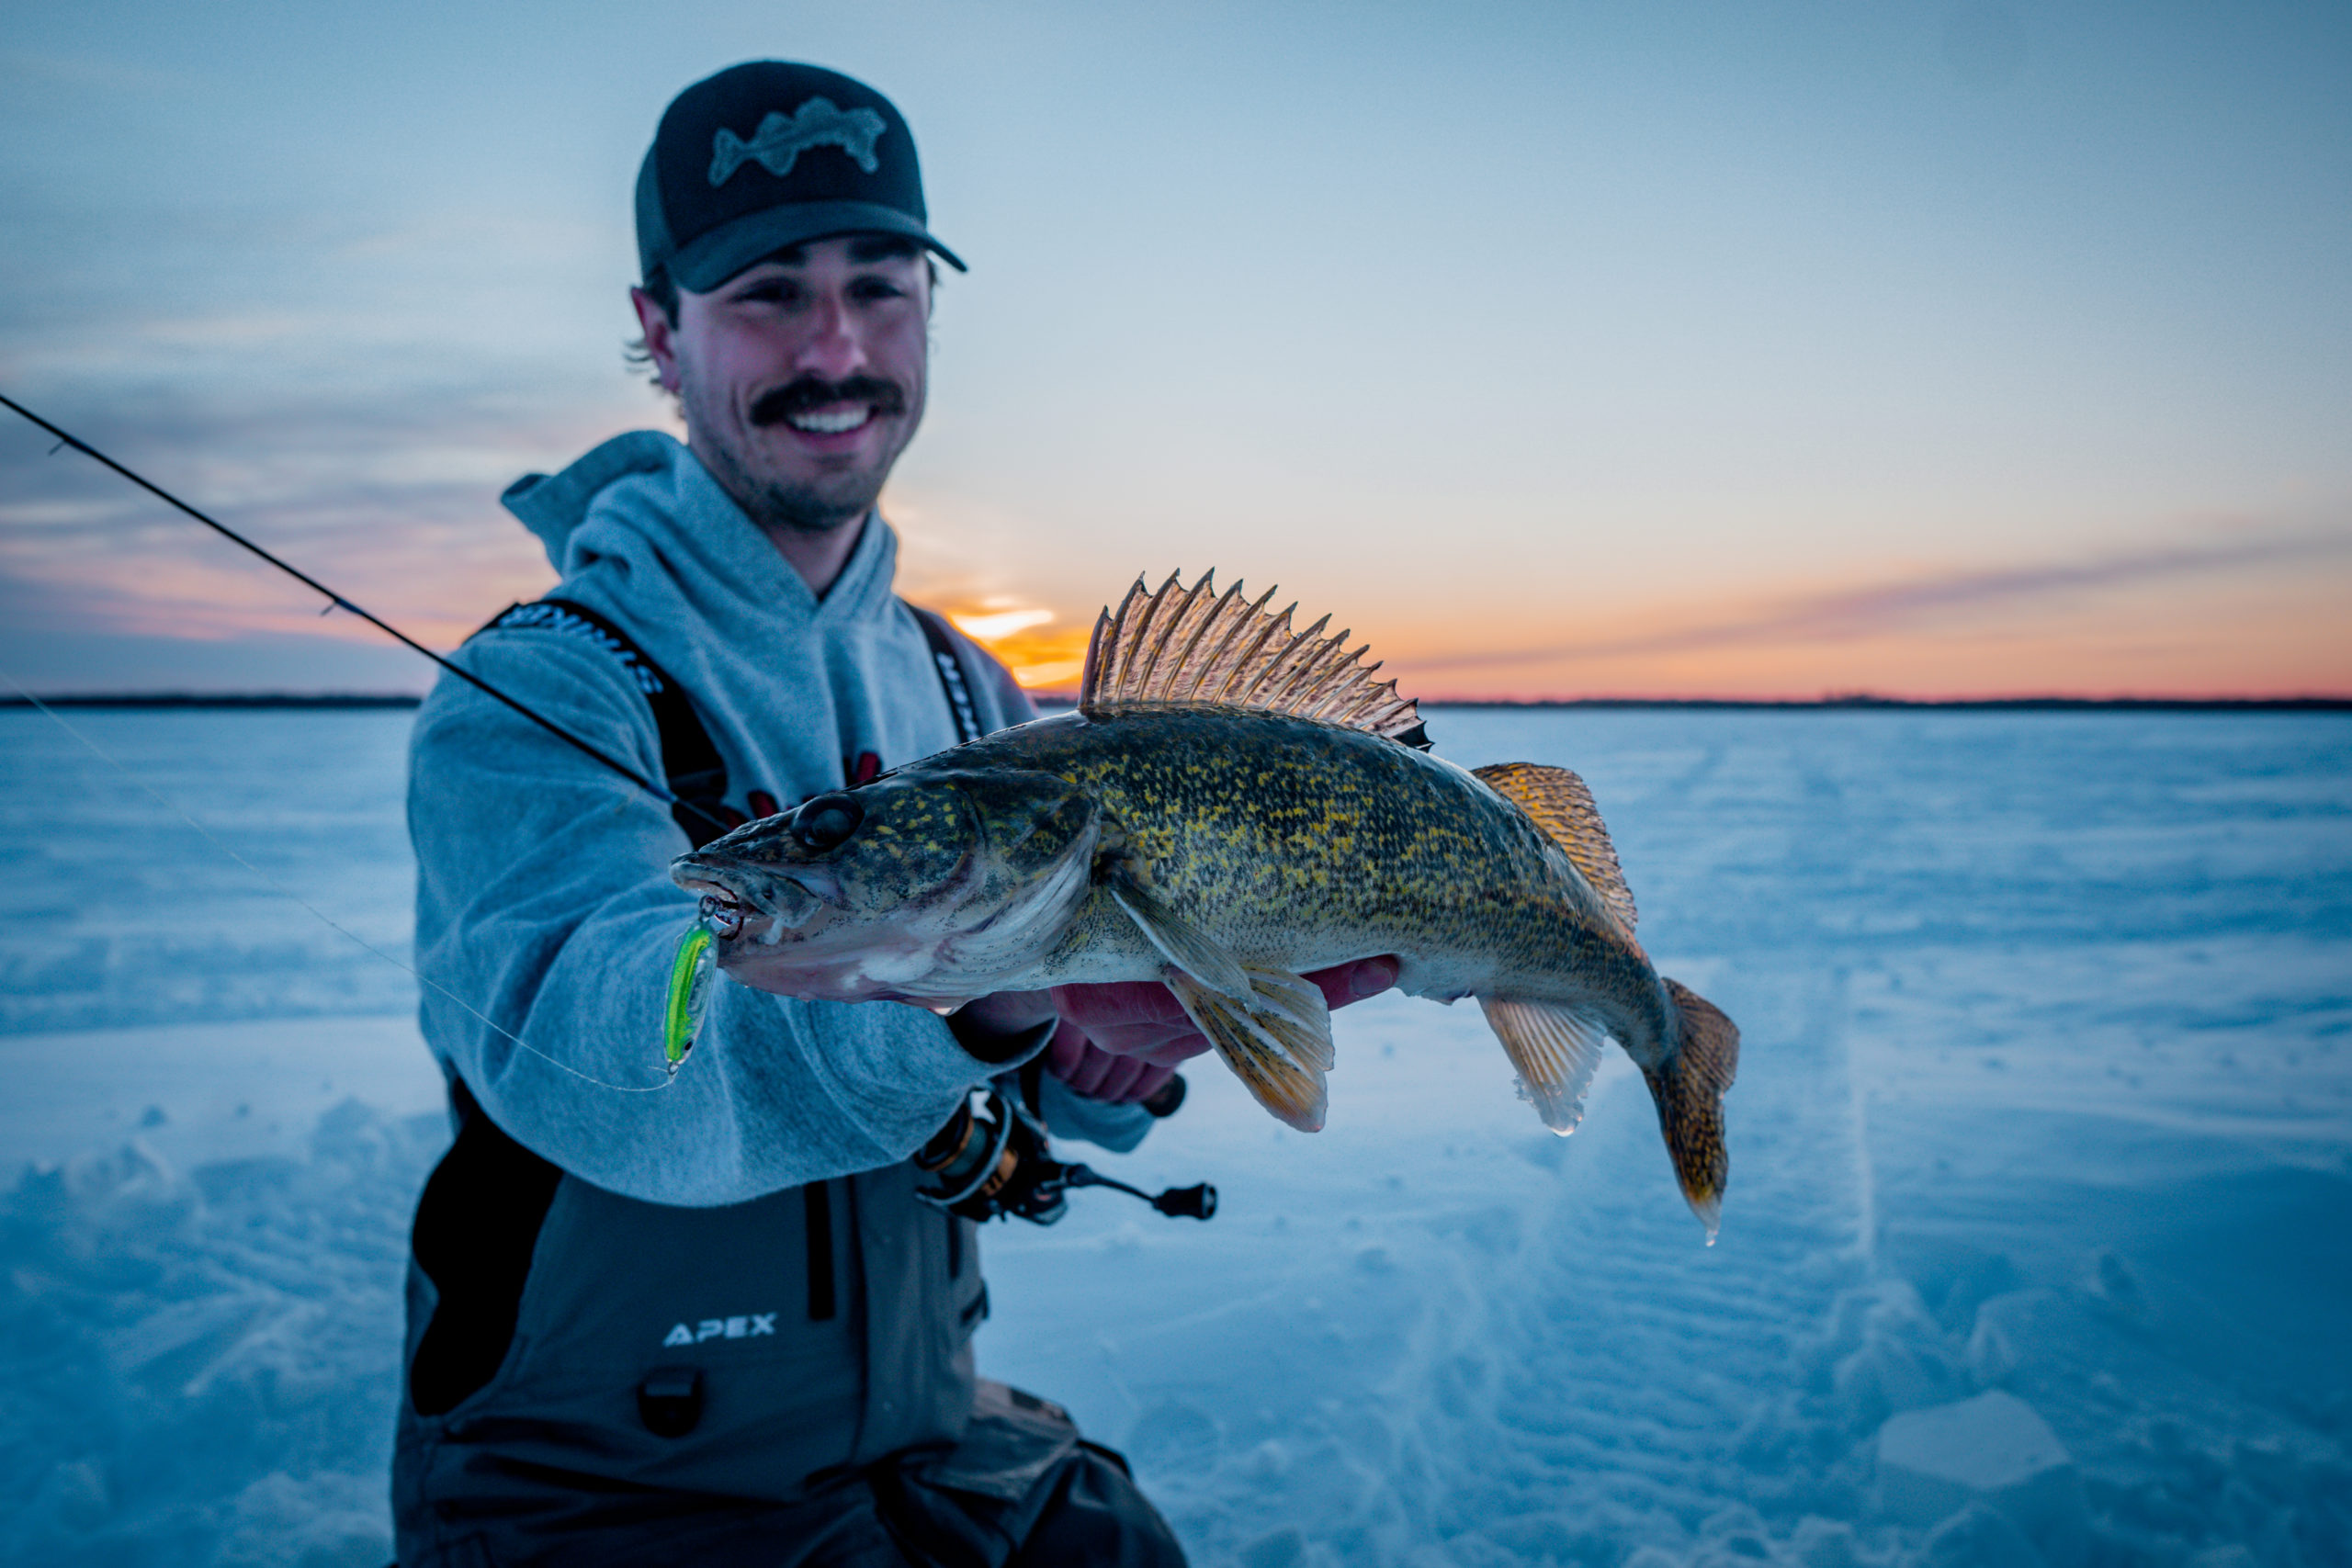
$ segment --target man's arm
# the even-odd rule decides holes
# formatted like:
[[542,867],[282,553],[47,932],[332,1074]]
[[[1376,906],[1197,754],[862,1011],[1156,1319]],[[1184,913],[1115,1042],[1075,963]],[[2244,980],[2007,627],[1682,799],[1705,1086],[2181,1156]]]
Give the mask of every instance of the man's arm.
[[[1003,1066],[979,1061],[938,1018],[915,1008],[797,1001],[722,981],[715,987],[705,1032],[686,1067],[664,1085],[661,1043],[671,954],[695,914],[695,900],[670,881],[668,863],[688,846],[664,805],[473,688],[445,678],[421,712],[413,741],[409,817],[419,865],[417,942],[425,1032],[500,1127],[536,1152],[600,1187],[650,1201],[706,1205],[738,1201],[809,1180],[896,1163],[936,1132],[964,1091]],[[582,642],[495,631],[474,639],[458,657],[468,667],[589,743],[658,779],[660,748],[650,711],[618,662]],[[985,1010],[963,1025],[984,1048],[1020,1020],[991,1020]]]

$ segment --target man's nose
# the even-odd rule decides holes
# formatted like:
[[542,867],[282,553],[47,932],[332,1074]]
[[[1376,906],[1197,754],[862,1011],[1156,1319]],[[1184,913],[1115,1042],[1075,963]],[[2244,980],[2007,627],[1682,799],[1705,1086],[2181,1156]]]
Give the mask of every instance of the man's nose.
[[861,324],[846,300],[837,296],[827,296],[817,302],[809,335],[796,358],[796,368],[828,380],[840,380],[868,367],[868,357]]

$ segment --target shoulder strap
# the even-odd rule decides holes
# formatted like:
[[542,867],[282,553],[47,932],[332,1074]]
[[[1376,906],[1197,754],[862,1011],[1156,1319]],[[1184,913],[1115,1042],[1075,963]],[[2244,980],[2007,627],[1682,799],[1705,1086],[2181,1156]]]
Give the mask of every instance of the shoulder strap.
[[673,816],[698,849],[746,818],[725,805],[728,778],[723,760],[684,689],[610,620],[575,602],[553,597],[532,603],[513,604],[481,629],[543,630],[582,638],[618,659],[646,698],[655,717],[667,787],[674,797]]
[[[667,785],[676,799],[672,814],[697,849],[746,819],[724,801],[729,781],[723,759],[684,689],[611,621],[577,602],[552,597],[531,603],[513,604],[481,629],[543,630],[582,638],[619,660],[648,701],[656,722]],[[924,635],[960,741],[977,739],[983,732],[967,676],[942,616],[909,604]]]
[[961,743],[979,739],[984,732],[980,725],[969,684],[944,618],[933,611],[908,604],[925,635]]

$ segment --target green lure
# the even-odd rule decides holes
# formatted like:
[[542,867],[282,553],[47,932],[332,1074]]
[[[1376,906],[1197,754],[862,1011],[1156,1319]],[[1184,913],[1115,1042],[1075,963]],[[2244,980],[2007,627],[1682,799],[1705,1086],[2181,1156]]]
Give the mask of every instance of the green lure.
[[716,970],[715,945],[712,934],[698,919],[682,937],[673,958],[664,1014],[664,1051],[668,1071],[673,1076],[683,1065],[701,1032],[707,1010],[711,984]]

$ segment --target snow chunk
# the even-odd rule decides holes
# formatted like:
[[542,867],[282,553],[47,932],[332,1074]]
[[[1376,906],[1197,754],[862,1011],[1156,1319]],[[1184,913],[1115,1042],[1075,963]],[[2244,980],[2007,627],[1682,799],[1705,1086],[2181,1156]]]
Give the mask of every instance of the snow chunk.
[[2079,1535],[2084,1511],[2078,1474],[2067,1451],[2040,1416],[2023,1401],[1997,1389],[1962,1402],[1897,1414],[1881,1427],[1876,1450],[1881,1502],[1888,1514],[1911,1524],[1930,1525],[1974,1504],[1986,1505],[2047,1547]]

